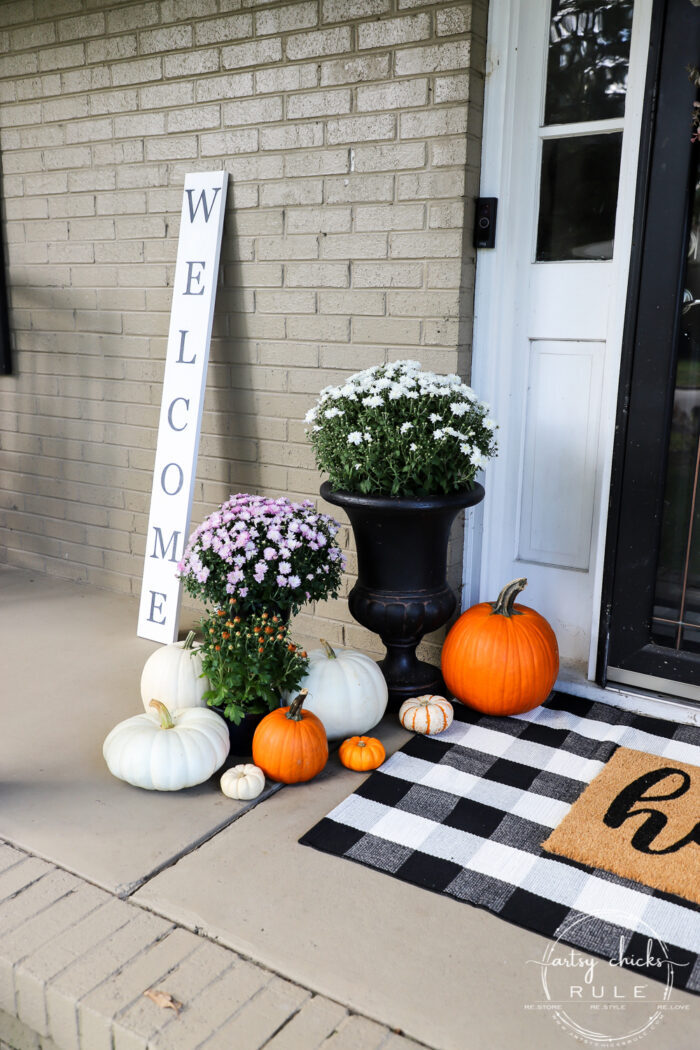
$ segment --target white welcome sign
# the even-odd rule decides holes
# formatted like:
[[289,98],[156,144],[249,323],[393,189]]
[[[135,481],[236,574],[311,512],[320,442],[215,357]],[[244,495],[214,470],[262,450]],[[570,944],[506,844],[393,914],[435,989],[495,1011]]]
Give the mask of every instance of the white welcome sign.
[[191,512],[217,282],[228,176],[224,171],[185,175],[185,180],[165,370],[137,632],[139,636],[166,643],[174,641],[177,636],[181,588],[177,575],[177,563],[182,556],[187,537]]

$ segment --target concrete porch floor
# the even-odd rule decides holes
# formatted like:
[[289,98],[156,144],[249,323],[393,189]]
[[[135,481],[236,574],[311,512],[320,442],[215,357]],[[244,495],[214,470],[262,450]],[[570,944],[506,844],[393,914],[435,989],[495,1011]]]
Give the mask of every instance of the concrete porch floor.
[[[547,1050],[574,1045],[575,1038],[544,1011],[527,1007],[542,1000],[538,965],[548,942],[480,910],[298,844],[299,837],[360,784],[360,776],[344,769],[334,755],[322,775],[305,786],[271,787],[248,807],[223,797],[216,777],[197,788],[173,794],[141,791],[111,778],[102,758],[102,741],[115,723],[142,710],[138,684],[143,663],[156,646],[135,636],[137,600],[6,566],[0,570],[0,629],[2,640],[2,731],[0,735],[0,954],[0,1049],[25,1050],[247,1050],[415,1050],[417,1043],[438,1050],[515,1046]],[[700,1006],[696,997],[673,991],[674,1007],[642,1041],[651,1050],[696,1047]],[[390,752],[401,745],[408,735],[389,716],[376,731]],[[144,989],[160,987],[184,1004],[179,1016],[143,997]],[[627,995],[639,978],[618,970],[616,984]]]

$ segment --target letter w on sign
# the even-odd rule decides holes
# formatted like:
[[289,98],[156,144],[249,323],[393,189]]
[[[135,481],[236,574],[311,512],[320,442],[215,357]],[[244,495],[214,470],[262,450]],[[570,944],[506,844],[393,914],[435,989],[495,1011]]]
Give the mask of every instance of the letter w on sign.
[[228,175],[222,171],[186,175],[184,189],[162,397],[137,632],[139,636],[166,643],[177,638],[181,589],[177,574],[177,563],[181,559],[189,528],[219,265]]

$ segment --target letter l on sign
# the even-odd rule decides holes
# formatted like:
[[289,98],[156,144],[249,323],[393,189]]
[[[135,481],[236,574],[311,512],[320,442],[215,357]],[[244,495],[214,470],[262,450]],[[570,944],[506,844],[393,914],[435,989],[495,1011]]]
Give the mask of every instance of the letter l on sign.
[[165,643],[172,643],[177,637],[182,584],[177,578],[177,563],[182,557],[189,528],[217,283],[228,177],[226,171],[186,174],[185,180],[157,444],[137,632],[138,636]]

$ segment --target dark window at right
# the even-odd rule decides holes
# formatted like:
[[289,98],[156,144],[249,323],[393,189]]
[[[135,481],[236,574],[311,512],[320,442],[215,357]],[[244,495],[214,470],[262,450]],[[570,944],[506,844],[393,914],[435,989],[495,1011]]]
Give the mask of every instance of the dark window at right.
[[612,258],[622,138],[621,132],[577,136],[544,140],[543,145],[536,261],[603,260]]
[[634,0],[552,0],[550,24],[544,124],[549,125],[624,117],[625,100]]

